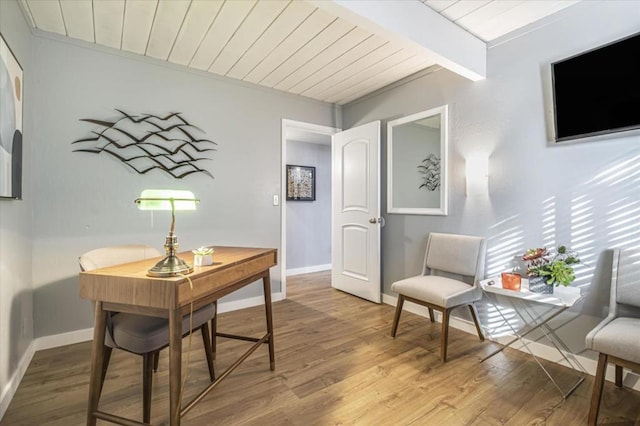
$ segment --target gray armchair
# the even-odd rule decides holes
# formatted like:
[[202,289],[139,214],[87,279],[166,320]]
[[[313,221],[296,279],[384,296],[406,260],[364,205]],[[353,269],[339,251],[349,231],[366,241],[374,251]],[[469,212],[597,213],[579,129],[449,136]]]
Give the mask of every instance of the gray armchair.
[[[152,368],[156,371],[159,351],[169,345],[169,321],[165,318],[159,318],[126,313],[110,312],[107,318],[107,331],[105,337],[105,357],[100,386],[100,391],[104,382],[113,347],[119,349],[143,356],[143,422],[149,424],[151,409]],[[79,264],[82,271],[89,271],[110,266],[162,256],[161,252],[152,247],[141,245],[122,245],[100,248],[87,252],[79,257]],[[201,330],[206,359],[211,381],[215,380],[213,358],[209,333],[208,321],[214,319],[216,314],[216,304],[209,304],[193,312],[193,318],[192,322],[193,330]],[[188,334],[190,330],[190,318],[187,314],[183,320],[182,330],[183,334]]]
[[596,425],[601,401],[607,365],[611,363],[615,365],[615,385],[622,388],[623,368],[640,371],[640,323],[639,311],[633,312],[635,308],[640,308],[640,250],[628,250],[614,249],[610,296],[609,315],[595,327],[586,337],[586,347],[599,353],[596,375],[594,381],[592,396],[588,418],[588,425]]
[[399,294],[390,336],[395,337],[403,305],[405,300],[428,307],[431,322],[435,321],[433,310],[442,311],[441,358],[442,362],[446,362],[447,355],[448,331],[450,312],[454,309],[459,307],[468,306],[475,324],[481,342],[484,338],[477,317],[474,302],[482,299],[482,291],[479,285],[479,281],[484,278],[484,268],[486,249],[485,239],[481,237],[453,234],[431,233],[428,239],[422,274],[395,282],[391,285],[391,290]]

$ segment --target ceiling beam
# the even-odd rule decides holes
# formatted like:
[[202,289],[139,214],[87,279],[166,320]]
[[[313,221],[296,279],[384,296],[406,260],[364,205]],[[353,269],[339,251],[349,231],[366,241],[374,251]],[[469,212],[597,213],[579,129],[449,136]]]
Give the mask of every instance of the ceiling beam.
[[487,48],[484,42],[448,20],[432,9],[418,1],[342,0],[309,0],[312,4],[374,33],[387,36],[411,46],[416,52],[428,56],[441,66],[472,81],[486,79],[486,56]]

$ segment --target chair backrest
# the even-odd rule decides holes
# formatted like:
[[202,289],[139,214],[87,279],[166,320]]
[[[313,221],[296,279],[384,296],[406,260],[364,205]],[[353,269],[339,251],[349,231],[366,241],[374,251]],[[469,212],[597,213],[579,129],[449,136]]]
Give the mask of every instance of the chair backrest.
[[485,238],[476,236],[441,233],[430,233],[428,239],[423,268],[423,274],[437,274],[439,271],[448,274],[458,275],[472,278],[472,284],[476,285],[478,281],[484,278],[484,269],[486,250],[486,243]]
[[640,250],[628,249],[614,249],[612,278],[611,283],[610,306],[610,312],[617,312],[617,304],[629,305],[636,307],[640,307]]
[[78,260],[82,271],[88,271],[124,263],[133,262],[150,258],[162,256],[162,253],[153,247],[144,245],[120,245],[116,246],[105,247],[92,250],[81,255]]

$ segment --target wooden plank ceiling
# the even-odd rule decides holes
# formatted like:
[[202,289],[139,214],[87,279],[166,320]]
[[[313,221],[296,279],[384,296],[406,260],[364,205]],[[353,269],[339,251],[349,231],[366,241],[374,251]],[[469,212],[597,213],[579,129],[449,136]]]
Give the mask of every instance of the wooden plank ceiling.
[[[35,28],[76,39],[146,56],[326,102],[343,105],[414,73],[437,64],[434,59],[400,40],[371,32],[302,0],[21,0],[25,12]],[[572,4],[578,0],[507,1],[503,0],[419,0],[429,7],[486,42],[546,16]]]

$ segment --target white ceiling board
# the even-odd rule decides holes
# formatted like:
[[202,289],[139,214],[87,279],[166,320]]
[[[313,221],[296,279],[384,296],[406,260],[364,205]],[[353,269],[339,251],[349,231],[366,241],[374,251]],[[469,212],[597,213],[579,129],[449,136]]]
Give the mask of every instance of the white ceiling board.
[[427,67],[444,68],[473,80],[484,77],[487,43],[499,42],[535,28],[533,24],[569,6],[581,0],[229,0],[18,0],[29,23],[39,31],[53,33],[170,62],[191,68],[318,100],[342,105],[357,99]]
[[[433,9],[439,12],[440,12],[458,3],[461,3],[457,0],[421,0],[422,2],[427,4]],[[479,2],[482,0],[476,0]]]
[[[450,1],[449,4],[441,9],[437,9],[442,15],[455,22],[463,17],[475,12],[478,9],[491,2],[491,0],[477,0],[473,1]],[[425,3],[429,6],[433,7],[433,5],[437,1],[426,0]]]
[[27,0],[27,7],[36,26],[44,31],[49,31],[59,34],[66,35],[66,31],[61,8],[59,3],[55,1]]
[[191,4],[186,16],[182,27],[177,37],[168,59],[170,62],[182,65],[188,65],[209,30],[225,0],[195,0]]
[[125,4],[124,0],[94,0],[93,3],[94,12],[95,34],[96,43],[118,49],[121,49],[121,40],[124,16]]
[[188,66],[207,71],[228,42],[254,6],[255,6],[256,0],[246,0],[242,1],[226,1],[223,5],[204,39]]
[[70,37],[94,43],[93,13],[92,3],[86,2],[80,2],[72,0],[60,0],[60,5],[64,18],[67,35]]
[[521,28],[555,13],[583,0],[528,0],[518,1],[496,0],[453,0],[449,1],[431,0],[419,0],[445,17],[486,42],[492,41],[506,34]]
[[455,21],[463,26],[473,26],[480,25],[498,18],[507,12],[515,8],[523,2],[523,0],[503,0],[498,2],[494,1],[490,2],[475,10],[474,13],[469,14]]
[[343,98],[350,89],[362,82],[367,82],[372,86],[378,86],[375,80],[370,80],[378,74],[382,73],[399,65],[414,55],[403,49],[367,67],[366,71],[362,72],[354,73],[349,77],[334,85],[330,88],[324,91],[321,95],[325,101],[333,103],[337,100]]
[[270,55],[253,69],[243,80],[249,82],[270,86],[262,81],[266,78],[300,49],[302,48],[332,23],[336,19],[333,15],[328,14],[321,10],[317,9],[280,44],[272,51]]
[[188,10],[191,4],[190,0],[175,0],[170,2],[166,1],[160,1],[156,10],[156,15],[154,19],[146,54],[149,56],[164,60],[168,58],[176,39],[177,35],[181,28]]
[[329,62],[323,67],[318,69],[310,76],[299,83],[288,90],[293,93],[303,93],[338,72],[345,67],[353,63],[378,48],[389,42],[372,34],[363,41],[348,50],[333,60]]
[[[284,61],[271,73],[262,81],[262,84],[281,90],[287,90],[315,71],[313,61],[327,54],[326,52],[335,48],[343,37],[356,28],[355,26],[341,19],[336,19],[323,29],[320,33],[292,55]],[[366,33],[363,32],[362,40],[366,37]],[[325,63],[320,60],[320,64]],[[319,10],[318,13],[324,13]]]
[[474,25],[478,34],[484,39],[488,40],[493,39],[522,27],[533,21],[536,21],[544,17],[550,10],[554,12],[562,10],[569,4],[576,3],[565,0],[561,1],[542,0],[529,0],[525,4],[521,3],[517,6],[498,15]]
[[271,53],[275,49],[299,26],[313,13],[316,8],[305,2],[297,1],[292,1],[286,8],[277,18],[274,22],[234,65],[229,71],[227,75],[234,78],[242,79]]
[[402,49],[392,43],[383,41],[383,44],[379,46],[347,65],[343,66],[337,65],[340,67],[332,75],[314,86],[301,94],[314,98],[320,98],[326,96],[326,93],[349,78],[355,75],[361,74],[363,70],[367,70],[376,64],[391,56],[395,53]]
[[[473,81],[484,79],[486,75],[486,44],[419,1],[398,1],[394,2],[370,0],[335,0],[331,1],[313,0],[314,4],[377,34],[391,41],[405,45],[419,54],[434,58],[444,67]],[[434,32],[439,37],[434,37]]]
[[[372,36],[369,32],[357,27],[355,27],[339,38],[333,43],[318,53],[276,85],[275,88],[285,90],[291,92],[293,88],[301,84],[320,69],[338,58],[346,52],[363,42],[368,38]],[[342,30],[347,29],[343,25]]]
[[145,54],[155,14],[158,4],[157,0],[151,0],[147,1],[130,1],[126,3],[123,26],[122,49],[139,54]]
[[351,102],[404,78],[410,75],[429,67],[432,63],[419,56],[415,56],[402,63],[402,66],[394,67],[386,71],[379,73],[370,79],[364,80],[361,83],[353,85],[350,89],[343,92],[342,97],[337,98],[336,103],[342,105]]
[[233,36],[220,54],[215,60],[209,69],[213,73],[225,75],[264,32],[282,12],[289,3],[282,1],[263,1],[257,3],[245,20],[243,24]]

